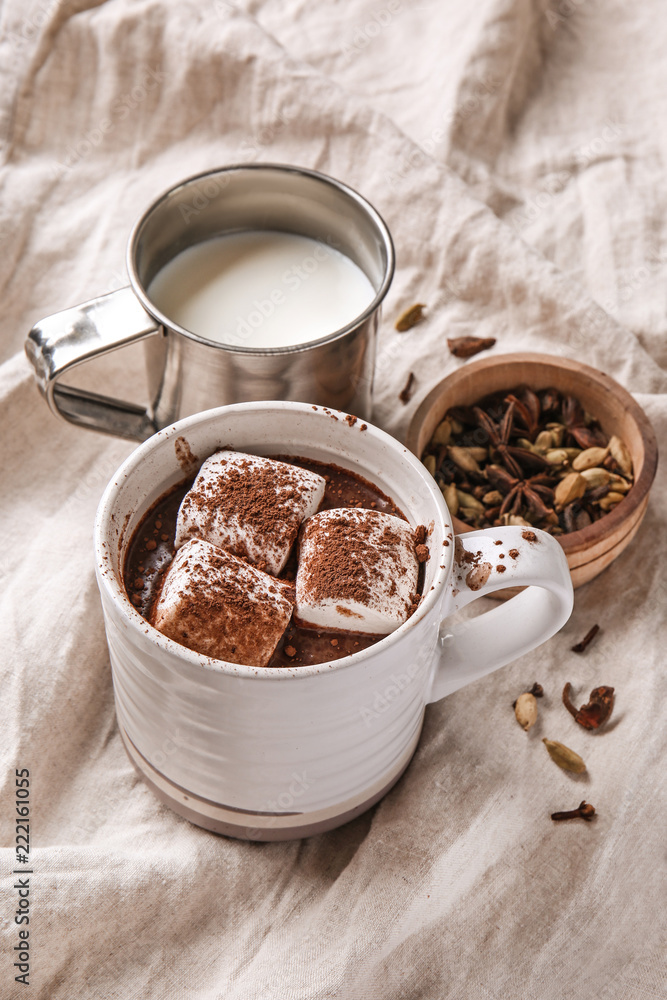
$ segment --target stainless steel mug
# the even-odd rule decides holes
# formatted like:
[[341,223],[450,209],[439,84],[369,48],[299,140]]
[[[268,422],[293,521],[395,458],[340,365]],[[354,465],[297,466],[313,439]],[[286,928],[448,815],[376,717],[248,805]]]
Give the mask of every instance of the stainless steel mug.
[[[330,406],[369,419],[371,410],[375,344],[381,304],[393,278],[394,252],[390,232],[380,215],[363,197],[342,183],[315,171],[278,164],[251,164],[216,169],[185,180],[159,197],[135,224],[127,248],[129,286],[45,318],[31,329],[25,350],[34,367],[38,385],[53,412],[75,424],[133,440],[143,440],[179,418],[222,404],[262,400],[291,400]],[[155,275],[180,252],[211,237],[244,230],[274,230],[300,234],[333,245],[363,270],[377,294],[365,311],[346,326],[312,342],[283,347],[255,348],[211,342],[180,326],[159,310],[146,291]],[[77,365],[139,340],[144,340],[150,404],[145,407],[60,383],[61,377]]]

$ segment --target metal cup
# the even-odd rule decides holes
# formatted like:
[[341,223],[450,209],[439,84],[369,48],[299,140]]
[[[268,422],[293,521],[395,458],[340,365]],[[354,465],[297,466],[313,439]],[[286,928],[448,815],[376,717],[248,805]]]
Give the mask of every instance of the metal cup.
[[[216,169],[187,179],[158,198],[135,224],[127,248],[129,286],[45,318],[31,329],[24,348],[35,369],[38,385],[53,412],[75,424],[133,440],[142,440],[182,417],[222,404],[263,400],[290,400],[330,406],[369,419],[371,411],[375,344],[381,306],[394,274],[394,250],[389,230],[377,211],[353,189],[321,173],[284,165],[251,164]],[[186,330],[161,312],[146,291],[158,271],[185,248],[224,233],[246,230],[276,230],[300,234],[327,243],[344,253],[365,272],[377,294],[364,312],[344,327],[308,343],[276,348],[256,348],[212,342]],[[61,376],[77,365],[139,340],[144,340],[150,404],[145,407],[60,383]]]

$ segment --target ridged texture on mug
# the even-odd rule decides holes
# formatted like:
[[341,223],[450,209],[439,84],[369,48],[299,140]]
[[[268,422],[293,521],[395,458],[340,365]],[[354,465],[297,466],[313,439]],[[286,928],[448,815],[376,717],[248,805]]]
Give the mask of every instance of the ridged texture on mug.
[[[440,614],[453,549],[446,511],[440,493],[413,456],[386,434],[358,422],[350,426],[340,413],[300,404],[244,404],[198,415],[180,423],[177,431],[167,428],[137,450],[121,468],[100,504],[96,532],[98,568],[119,721],[138,752],[159,772],[175,784],[209,801],[252,812],[309,813],[343,803],[378,788],[386,775],[392,774],[419,732],[432,684]],[[340,465],[359,473],[389,494],[415,525],[423,523],[432,529],[422,605],[405,625],[372,647],[342,660],[307,667],[253,668],[215,661],[181,647],[154,630],[128,602],[118,576],[133,531],[152,502],[184,474],[177,459],[185,451],[175,438],[186,439],[189,451],[201,461],[223,444],[239,449],[275,455],[290,453]]]

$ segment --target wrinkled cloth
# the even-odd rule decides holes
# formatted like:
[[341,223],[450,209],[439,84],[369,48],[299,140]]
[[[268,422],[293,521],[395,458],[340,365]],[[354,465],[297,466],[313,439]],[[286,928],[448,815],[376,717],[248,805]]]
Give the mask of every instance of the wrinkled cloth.
[[[76,428],[51,415],[36,388],[22,346],[29,329],[42,316],[126,284],[124,250],[133,221],[158,194],[187,175],[227,163],[280,161],[322,170],[358,189],[384,215],[395,240],[398,270],[385,304],[378,348],[374,422],[401,438],[420,400],[441,378],[466,363],[449,355],[447,336],[496,336],[495,353],[526,349],[573,357],[609,372],[638,399],[663,444],[667,425],[667,132],[667,22],[659,1],[550,0],[421,1],[189,0],[6,0],[0,11],[0,420],[2,428],[2,811],[1,998],[121,998],[421,1000],[650,1000],[667,995],[664,845],[665,802],[667,475],[660,467],[645,519],[634,542],[603,574],[576,592],[574,613],[565,628],[537,651],[427,708],[421,743],[404,777],[376,807],[337,831],[293,843],[252,844],[209,834],[162,807],[128,762],[116,724],[110,668],[93,565],[92,522],[104,486],[133,445]],[[30,990],[15,982],[11,968],[19,927],[14,923],[15,768],[31,774]],[[581,731],[559,703],[566,680],[583,696],[602,683],[616,688],[615,716],[599,735]],[[76,383],[142,396],[142,356],[132,348],[77,374]],[[538,724],[526,735],[515,722],[511,702],[537,679],[546,688]],[[551,763],[540,741],[543,735],[566,743],[586,757],[588,774],[573,778]],[[584,798],[598,809],[594,822],[552,823],[550,812],[574,807]],[[406,334],[393,330],[397,314],[417,301],[427,304],[426,319]],[[584,656],[569,652],[595,621],[602,631]],[[412,371],[415,393],[406,405],[397,398]]]

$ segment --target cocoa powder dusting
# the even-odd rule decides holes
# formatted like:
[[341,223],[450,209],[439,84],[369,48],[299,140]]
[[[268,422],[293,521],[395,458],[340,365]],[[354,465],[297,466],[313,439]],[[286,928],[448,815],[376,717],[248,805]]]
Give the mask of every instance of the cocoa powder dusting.
[[341,605],[337,605],[336,610],[339,614],[345,617],[356,618],[361,619],[363,616],[357,612],[356,612]]
[[200,463],[198,458],[192,451],[188,442],[182,435],[175,439],[174,445],[176,458],[182,470],[186,473],[193,473]]
[[278,582],[271,590],[276,602],[253,599],[234,578],[229,577],[229,561],[234,558],[210,545],[206,566],[198,558],[190,557],[184,563],[191,580],[207,576],[207,588],[181,589],[177,621],[161,619],[158,601],[149,620],[164,634],[185,646],[205,655],[235,663],[265,667],[274,651],[269,636],[276,635],[276,641],[282,633],[289,618],[288,589]]
[[[396,599],[396,588],[388,595],[387,572],[391,581],[392,576],[401,572],[406,549],[410,545],[411,535],[406,538],[405,532],[391,524],[379,524],[375,517],[362,517],[357,511],[341,509],[330,512],[333,516],[324,519],[314,518],[305,523],[300,540],[300,551],[326,551],[327,559],[301,559],[299,572],[300,586],[308,602],[316,603],[323,600],[336,600],[371,606],[383,597],[392,596]],[[400,602],[407,613],[409,602],[402,597]]]
[[[221,508],[233,511],[237,522],[248,526],[256,537],[273,540],[278,548],[284,545],[290,548],[299,529],[293,513],[294,505],[299,499],[299,494],[295,486],[295,472],[292,466],[280,463],[270,467],[258,466],[247,460],[237,463],[225,463],[224,475],[218,477],[214,487],[196,484],[184,499],[182,509],[185,514],[195,511],[204,527],[203,536],[211,530]],[[236,554],[247,558],[249,554],[245,546],[238,542],[230,550]]]
[[[134,534],[124,567],[124,579],[129,598],[144,617],[153,621],[151,612],[158,598],[167,568],[176,554],[173,546],[176,517],[182,498],[193,482],[185,480],[161,498],[148,513]],[[351,654],[372,645],[379,638],[354,632],[356,622],[364,617],[339,603],[337,612],[349,621],[349,633],[333,630],[339,646],[331,646],[332,632],[302,628],[292,619],[269,662],[269,667],[284,667],[323,662]],[[364,508],[390,514],[406,522],[405,515],[388,496],[356,474],[332,464],[323,464],[296,456],[274,455],[272,460],[322,475],[327,484],[320,510],[340,508]],[[293,581],[296,570],[296,552],[293,546],[292,554],[277,583],[283,594],[284,581]],[[190,639],[184,635],[175,639],[187,646],[198,628],[197,619],[193,616],[183,632],[191,632]],[[254,614],[252,629],[259,636],[270,625]],[[428,536],[425,526],[419,526],[414,534],[416,544],[424,544]],[[236,652],[222,657],[240,662],[242,655],[237,641]],[[204,509],[214,508],[214,498],[203,496]],[[350,560],[361,556],[351,545],[348,569],[354,568]],[[213,606],[198,607],[198,613],[213,614]],[[271,480],[271,505],[275,506],[275,481]],[[410,613],[419,605],[419,594],[409,607]],[[362,582],[360,590],[366,596],[371,588]],[[350,418],[347,425],[360,427],[357,418]],[[372,575],[372,569],[364,549],[364,561]],[[390,533],[383,536],[383,542],[390,542]],[[261,514],[268,517],[270,513],[266,506]],[[295,598],[293,593],[284,595],[291,601]],[[185,461],[191,452],[182,451]],[[189,474],[194,475],[198,469],[192,468]],[[223,446],[224,450],[233,450],[228,446]]]
[[372,593],[372,567],[378,563],[378,553],[367,545],[372,533],[368,527],[347,516],[343,508],[336,519],[328,521],[325,527],[311,521],[306,523],[302,540],[309,539],[317,547],[319,534],[330,542],[331,558],[325,563],[320,563],[306,577],[305,584],[315,601],[330,597],[337,599],[347,599],[364,604],[368,603]]

